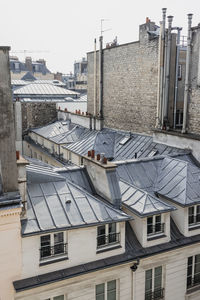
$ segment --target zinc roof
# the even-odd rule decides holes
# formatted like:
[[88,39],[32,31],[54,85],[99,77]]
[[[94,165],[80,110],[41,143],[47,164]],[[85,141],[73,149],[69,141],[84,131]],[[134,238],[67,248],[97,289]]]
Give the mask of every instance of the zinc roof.
[[67,133],[72,129],[73,129],[75,125],[70,123],[67,121],[59,121],[52,123],[42,127],[29,130],[39,135],[44,137],[45,138],[49,139],[65,133]]
[[200,203],[200,168],[190,162],[184,161],[174,158],[166,157],[168,158],[164,158],[158,172],[157,179],[155,185],[155,191],[159,194],[168,198],[169,198],[178,204],[185,206],[191,205],[196,203]]
[[39,84],[35,83],[31,83],[29,84],[14,90],[14,92],[13,92],[15,96],[32,95],[45,95],[63,96],[65,97],[69,95],[75,95],[73,96],[79,95],[79,93],[56,86],[52,84],[45,83]]
[[29,165],[28,170],[27,201],[27,220],[22,222],[22,234],[27,235],[67,228],[72,228],[94,226],[102,223],[119,222],[131,219],[125,213],[112,207],[111,205],[107,204],[96,198],[79,186],[69,181],[66,177],[61,174],[56,175],[54,171],[45,168],[41,175],[41,166],[38,173],[34,166],[33,173]]
[[154,195],[151,194],[146,191],[132,185],[124,181],[120,180],[119,183],[120,188],[122,196],[122,202],[124,206],[131,210],[138,215],[142,217],[145,217],[149,215],[152,215],[171,211],[175,209],[173,206],[166,203]]

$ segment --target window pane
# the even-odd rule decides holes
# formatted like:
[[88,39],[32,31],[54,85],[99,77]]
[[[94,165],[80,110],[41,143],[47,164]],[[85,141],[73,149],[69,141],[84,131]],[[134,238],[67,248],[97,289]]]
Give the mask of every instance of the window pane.
[[155,219],[156,224],[157,223],[161,223],[161,215],[157,215]]
[[96,300],[104,300],[105,298],[104,290],[105,286],[104,283],[102,284],[96,285]]
[[189,207],[188,210],[188,222],[189,224],[193,224],[195,222],[194,217],[194,207]]
[[152,269],[148,270],[145,272],[145,292],[151,292],[152,290]]
[[54,234],[54,244],[63,243],[64,240],[63,235],[64,237],[63,232],[58,233]]
[[99,226],[97,229],[97,236],[98,234],[97,239],[97,246],[101,246],[106,244],[105,225],[103,226]]
[[116,231],[116,223],[113,223],[109,224],[109,233],[115,233]]
[[46,236],[41,236],[41,246],[46,246],[50,245],[50,235],[44,235]]
[[105,225],[103,226],[99,226],[98,229],[98,237],[100,235],[104,235],[105,233]]
[[162,267],[160,266],[161,267],[156,267],[155,270],[154,286],[154,290],[157,289],[161,289],[162,285]]
[[108,282],[107,285],[107,300],[116,300],[116,280],[115,280]]
[[147,224],[153,224],[153,217],[148,217],[147,220]]
[[42,258],[46,257],[51,256],[51,252],[50,239],[50,235],[45,235],[47,236],[42,236],[40,239],[41,243],[40,256]]

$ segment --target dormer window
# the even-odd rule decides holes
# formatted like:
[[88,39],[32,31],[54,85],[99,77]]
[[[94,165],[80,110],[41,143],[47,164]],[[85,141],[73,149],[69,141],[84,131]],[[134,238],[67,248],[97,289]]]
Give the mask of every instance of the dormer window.
[[67,245],[65,241],[65,237],[64,232],[57,232],[59,233],[49,234],[45,235],[40,237],[40,260],[48,259],[54,257],[62,255],[67,255]]
[[159,235],[164,233],[164,223],[161,222],[161,214],[158,215],[152,216],[151,216],[147,218],[147,236],[150,237],[155,235]]
[[119,243],[120,239],[119,240],[120,234],[121,233],[117,232],[117,224],[115,223],[109,223],[111,224],[106,224],[98,227],[97,230],[97,248],[101,248],[107,246],[113,245],[114,244]]
[[194,205],[196,206],[192,206],[188,208],[188,224],[189,228],[194,228],[198,226],[199,228],[200,224],[200,205]]

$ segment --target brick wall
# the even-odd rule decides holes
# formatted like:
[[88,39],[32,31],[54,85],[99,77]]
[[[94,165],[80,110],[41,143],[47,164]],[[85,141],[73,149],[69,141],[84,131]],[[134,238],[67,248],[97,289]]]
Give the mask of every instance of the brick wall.
[[[150,39],[147,31],[151,25],[150,31],[154,29],[154,23],[140,25],[139,41],[103,50],[103,102],[104,126],[108,127],[134,131],[134,132],[147,133],[151,133],[156,123],[157,88],[158,76],[158,71],[157,67],[158,61],[158,38]],[[93,114],[94,100],[94,53],[88,53],[88,112]],[[97,54],[97,74],[99,65],[98,60],[98,51]],[[97,111],[99,111],[98,106],[99,101],[97,92]],[[97,91],[98,89],[98,75],[97,77]]]

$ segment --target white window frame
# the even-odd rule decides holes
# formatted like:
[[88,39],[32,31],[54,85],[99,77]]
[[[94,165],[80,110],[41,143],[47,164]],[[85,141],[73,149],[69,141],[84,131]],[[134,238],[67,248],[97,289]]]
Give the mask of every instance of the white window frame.
[[164,279],[163,281],[164,277],[164,269],[162,265],[158,265],[160,266],[156,266],[153,268],[145,270],[145,299],[146,297],[146,272],[150,270],[152,271],[152,293],[156,292],[155,291],[155,269],[159,267],[161,267],[162,271],[161,280],[161,289],[165,288],[164,287]]
[[156,215],[148,216],[146,220],[146,226],[147,238],[150,238],[156,236],[163,236],[161,235],[165,234],[165,227],[163,231],[157,232],[153,232],[148,234],[148,218],[152,217],[153,218],[153,222],[152,224],[155,228],[156,222],[156,217],[159,216],[161,217],[161,222],[160,220],[161,227],[162,229],[162,224],[164,223],[163,220],[163,216],[162,214],[158,214]]
[[[55,234],[59,233],[63,233],[63,244],[67,244],[67,232],[65,231],[57,231],[59,232],[48,233],[41,235],[40,238],[39,242],[40,244],[40,249],[42,248],[41,245],[41,237],[50,235],[50,247],[54,247],[55,246],[54,235]],[[51,260],[49,261],[56,260],[58,258],[63,257],[67,257],[68,255],[68,245],[66,245],[67,249],[66,253],[63,253],[54,255],[41,258],[41,255],[39,258],[40,262],[46,261]]]
[[97,250],[100,250],[106,248],[111,248],[116,246],[114,245],[120,245],[121,243],[121,239],[120,224],[116,222],[112,222],[114,223],[102,224],[97,227],[97,239],[98,237],[98,227],[105,226],[105,236],[108,236],[109,234],[109,225],[115,223],[116,225],[116,234],[120,233],[119,234],[119,243],[118,241],[111,243],[105,244],[100,246],[99,247],[97,242]]
[[200,204],[196,204],[198,205],[195,205],[188,207],[188,228],[192,228],[199,227],[200,225],[200,221],[198,222],[193,223],[189,224],[189,209],[193,207],[194,209],[194,214],[193,215],[196,219],[197,213],[197,207],[200,207]]
[[64,294],[59,295],[61,294],[57,295],[51,296],[50,297],[43,299],[46,300],[53,300],[57,297],[62,296],[64,296],[64,300],[67,300],[67,296]]
[[104,300],[108,300],[107,293],[108,290],[107,289],[108,283],[112,281],[116,281],[116,300],[119,300],[119,287],[120,287],[119,283],[119,279],[109,279],[109,280],[97,283],[95,286],[95,294],[94,299],[96,300],[96,286],[103,284],[104,284]]
[[[195,274],[196,276],[195,271],[195,264],[196,266],[195,261],[195,257],[198,255],[200,255],[200,254],[196,254],[197,255],[189,256],[187,259],[187,270],[188,268],[188,261],[191,256],[192,258],[192,273],[191,277],[192,275],[192,279],[193,281]],[[187,289],[191,288],[191,287],[199,285],[200,283],[199,284],[193,285],[192,284],[189,288],[188,286],[187,284]],[[189,275],[188,277],[188,269],[187,272],[187,281],[189,276],[190,277]],[[198,274],[200,274],[199,272]]]

